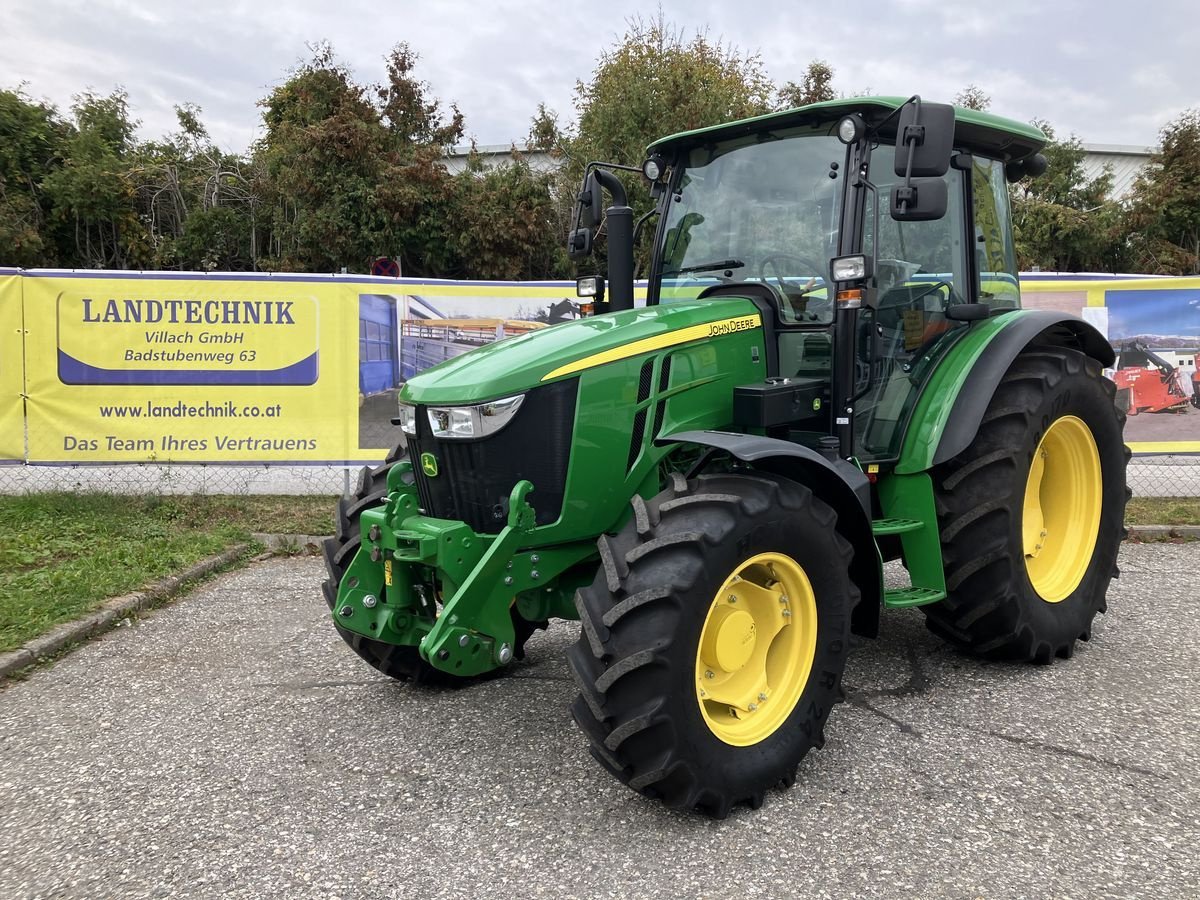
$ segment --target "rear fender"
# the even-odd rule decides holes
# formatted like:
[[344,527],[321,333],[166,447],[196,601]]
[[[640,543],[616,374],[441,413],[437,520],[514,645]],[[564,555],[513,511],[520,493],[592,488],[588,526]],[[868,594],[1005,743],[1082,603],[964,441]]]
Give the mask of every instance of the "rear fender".
[[952,459],[965,450],[973,441],[988,405],[1002,378],[1018,355],[1032,345],[1067,348],[1084,353],[1106,367],[1114,365],[1115,354],[1105,337],[1089,323],[1069,314],[1039,310],[1017,310],[972,325],[970,331],[951,348],[928,381],[913,412],[895,470],[896,474],[915,474]]
[[821,500],[833,508],[838,516],[837,530],[853,545],[854,553],[850,575],[861,592],[861,601],[852,613],[852,629],[855,634],[870,637],[877,636],[883,592],[881,577],[881,561],[871,528],[871,501],[869,481],[859,468],[843,460],[830,461],[812,449],[786,441],[757,435],[712,431],[691,431],[677,433],[662,439],[662,443],[691,445],[725,451],[735,458],[756,468],[783,476],[806,486]]

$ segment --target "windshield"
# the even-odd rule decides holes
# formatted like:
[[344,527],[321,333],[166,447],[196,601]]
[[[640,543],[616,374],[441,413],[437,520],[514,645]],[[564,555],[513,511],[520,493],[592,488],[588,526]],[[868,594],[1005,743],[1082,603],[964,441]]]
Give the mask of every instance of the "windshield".
[[763,133],[692,150],[686,158],[667,212],[661,258],[660,302],[695,298],[706,288],[719,283],[759,282],[768,285],[775,293],[783,322],[808,324],[832,322],[832,311],[826,287],[829,260],[835,253],[846,147],[831,134],[828,122],[818,128],[806,127]]

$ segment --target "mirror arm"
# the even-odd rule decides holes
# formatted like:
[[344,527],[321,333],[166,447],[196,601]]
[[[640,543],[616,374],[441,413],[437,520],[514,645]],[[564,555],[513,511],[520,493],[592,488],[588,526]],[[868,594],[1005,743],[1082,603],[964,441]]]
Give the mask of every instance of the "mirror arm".
[[[904,177],[904,183],[899,201],[901,212],[907,212],[909,203],[912,197],[911,174],[915,147],[923,141],[924,129],[911,126],[907,126],[902,137],[907,149],[906,169]],[[919,95],[915,95],[910,101],[914,103],[916,114],[916,121],[920,122],[921,101]]]
[[868,126],[865,136],[868,140],[873,139],[883,126],[899,116],[902,110],[911,103],[916,103],[919,108],[920,99],[920,95],[913,95],[899,105],[880,121],[872,126]]

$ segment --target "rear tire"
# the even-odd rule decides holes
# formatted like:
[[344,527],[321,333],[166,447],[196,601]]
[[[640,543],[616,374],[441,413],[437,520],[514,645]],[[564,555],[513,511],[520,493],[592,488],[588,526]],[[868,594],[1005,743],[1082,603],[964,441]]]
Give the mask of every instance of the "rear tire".
[[[693,809],[722,819],[737,802],[759,807],[768,788],[794,784],[799,763],[811,748],[823,746],[825,721],[839,694],[849,643],[851,613],[859,595],[848,573],[853,548],[836,530],[836,513],[804,486],[766,473],[709,475],[688,481],[676,473],[671,487],[648,502],[634,496],[634,517],[618,535],[600,537],[601,567],[593,584],[575,595],[582,626],[580,639],[568,655],[580,692],[571,712],[591,742],[591,754],[616,778],[638,792],[674,808]],[[720,692],[743,695],[736,711]],[[716,653],[721,665],[708,662]]]
[[1116,567],[1128,491],[1124,477],[1129,454],[1122,437],[1125,414],[1114,405],[1115,387],[1096,361],[1074,350],[1034,347],[1016,357],[991,400],[974,441],[960,456],[932,470],[948,592],[945,601],[923,607],[930,629],[960,647],[986,658],[1048,663],[1055,657],[1070,658],[1077,639],[1089,640],[1095,614],[1106,610],[1106,594]]

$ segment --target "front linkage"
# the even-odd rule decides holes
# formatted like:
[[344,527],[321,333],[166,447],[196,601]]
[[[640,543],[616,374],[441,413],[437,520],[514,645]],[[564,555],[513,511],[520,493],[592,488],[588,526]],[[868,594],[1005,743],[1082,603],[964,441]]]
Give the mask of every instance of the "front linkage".
[[409,460],[400,460],[388,471],[386,503],[361,512],[362,545],[342,579],[334,611],[341,628],[387,644],[416,646],[422,659],[445,673],[465,677],[479,675],[510,662],[518,648],[511,607],[527,622],[543,622],[552,617],[575,618],[572,596],[576,585],[562,585],[559,577],[570,567],[595,552],[591,544],[541,549],[517,549],[528,544],[535,527],[535,512],[526,499],[535,487],[527,479],[516,483],[509,497],[507,523],[497,535],[477,534],[464,523],[422,516]]

